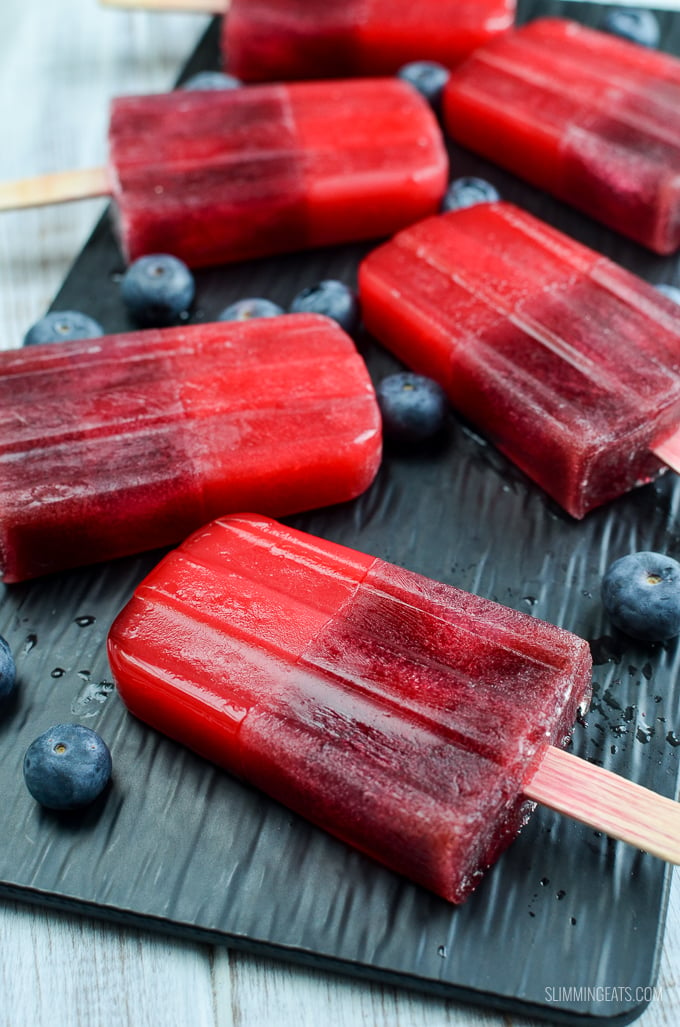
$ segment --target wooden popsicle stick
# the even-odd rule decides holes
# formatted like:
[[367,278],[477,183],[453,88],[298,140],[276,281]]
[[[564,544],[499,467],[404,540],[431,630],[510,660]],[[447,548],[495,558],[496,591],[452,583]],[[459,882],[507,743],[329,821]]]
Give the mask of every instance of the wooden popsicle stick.
[[93,197],[107,196],[111,194],[111,188],[107,168],[99,168],[52,173],[22,180],[0,183],[0,210],[11,210],[48,205]]
[[523,792],[529,798],[662,859],[680,865],[680,804],[611,772],[555,747],[551,746]]
[[101,5],[131,9],[142,9],[162,11],[173,11],[191,13],[224,14],[229,6],[229,0],[100,0]]
[[666,440],[653,448],[653,452],[660,460],[677,473],[680,474],[680,430],[678,430]]

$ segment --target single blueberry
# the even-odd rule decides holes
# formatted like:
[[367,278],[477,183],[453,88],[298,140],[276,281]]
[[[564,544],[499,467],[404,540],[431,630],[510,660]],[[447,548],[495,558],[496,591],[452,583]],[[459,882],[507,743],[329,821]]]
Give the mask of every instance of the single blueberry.
[[657,290],[679,305],[680,303],[680,288],[666,283],[661,283],[656,285]]
[[23,769],[25,782],[31,795],[45,807],[60,810],[73,810],[89,804],[101,793],[108,783],[111,776],[112,766],[111,754],[105,742],[95,731],[81,725],[68,723],[56,725],[34,740],[25,754]]
[[67,310],[51,312],[34,324],[28,331],[23,340],[23,345],[26,346],[93,338],[103,336],[105,331],[97,321],[85,314],[78,311]]
[[14,690],[16,683],[16,670],[14,658],[8,643],[1,635],[0,638],[0,701],[6,699]]
[[242,87],[242,82],[234,76],[218,71],[203,71],[195,74],[182,83],[181,88],[187,91],[207,91],[230,90]]
[[385,438],[401,444],[410,444],[422,442],[440,433],[445,425],[448,403],[444,390],[432,379],[410,372],[401,372],[384,377],[377,386],[376,395],[382,418]]
[[133,321],[145,327],[173,325],[186,315],[194,299],[195,287],[193,275],[184,262],[169,254],[154,254],[141,257],[131,264],[123,276],[121,284],[121,297]]
[[357,297],[353,291],[342,282],[334,280],[324,280],[313,286],[303,290],[295,296],[289,308],[290,312],[297,313],[303,312],[323,314],[333,319],[346,331],[351,334],[357,329],[359,318],[359,305]]
[[436,106],[440,101],[442,92],[450,76],[450,70],[438,62],[422,60],[407,63],[398,70],[397,76],[412,85],[431,105]]
[[269,318],[278,316],[284,313],[283,308],[268,299],[252,297],[239,300],[226,307],[218,316],[218,321],[245,321],[255,318]]
[[469,176],[456,179],[450,183],[442,201],[441,210],[445,212],[466,208],[480,203],[495,202],[500,200],[500,194],[490,182],[477,177]]
[[627,40],[649,48],[654,48],[658,46],[660,39],[660,29],[657,17],[651,10],[639,8],[625,7],[616,7],[606,12],[603,18],[602,27],[604,31],[621,37]]
[[601,593],[604,606],[613,624],[627,634],[637,639],[648,641],[660,641],[680,635],[680,563],[664,554],[652,552],[639,552],[618,559],[607,569],[602,582]]

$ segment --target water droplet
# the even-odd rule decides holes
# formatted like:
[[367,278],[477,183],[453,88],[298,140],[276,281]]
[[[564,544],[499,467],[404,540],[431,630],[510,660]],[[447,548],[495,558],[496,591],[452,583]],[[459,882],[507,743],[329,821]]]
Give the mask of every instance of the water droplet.
[[641,668],[643,676],[648,680],[651,680],[653,672],[652,665],[648,662]]
[[447,949],[446,945],[439,945],[439,946],[437,950],[438,955],[442,958],[446,958],[447,954]]
[[666,740],[671,746],[675,747],[680,746],[680,737],[674,731],[669,731],[666,736]]
[[[621,710],[622,708],[620,704],[614,697],[610,689],[606,689],[602,697],[603,701],[612,709]],[[619,684],[621,682],[616,682]]]
[[51,678],[59,678],[64,675],[65,671],[62,667],[55,667],[51,672]]
[[655,703],[660,703],[663,701],[663,697],[659,695],[653,697]]
[[576,925],[577,922],[575,917],[571,917],[570,920],[571,925]]
[[610,747],[610,752],[612,755],[617,753],[618,751],[618,747],[614,744],[613,743]]
[[74,698],[71,704],[71,713],[77,716],[94,716],[99,712],[99,708],[114,690],[113,682],[104,680],[100,682],[87,682]]
[[90,671],[88,670],[80,670],[77,672],[79,677],[80,677],[84,680],[88,680],[90,676]]
[[623,718],[626,723],[630,723],[634,719],[636,707],[637,706],[631,705],[626,707],[623,713]]
[[539,881],[540,885],[544,887],[548,885],[550,882],[549,883],[549,878],[545,877],[544,877]]
[[32,650],[36,646],[38,638],[36,633],[29,633],[26,637],[23,647],[23,653],[26,654]]
[[529,916],[533,918],[535,917],[535,913],[533,911],[529,911]]
[[80,627],[85,627],[89,626],[94,623],[96,618],[93,616],[86,615],[84,616],[80,616],[75,618],[75,623]]
[[522,597],[522,601],[527,603],[531,608],[538,602],[537,597],[529,595]]
[[560,901],[565,897],[566,893],[566,891],[562,889],[561,889],[557,891],[556,896],[557,900]]
[[654,728],[651,726],[646,727],[638,726],[636,730],[636,739],[644,744],[648,743],[655,733]]

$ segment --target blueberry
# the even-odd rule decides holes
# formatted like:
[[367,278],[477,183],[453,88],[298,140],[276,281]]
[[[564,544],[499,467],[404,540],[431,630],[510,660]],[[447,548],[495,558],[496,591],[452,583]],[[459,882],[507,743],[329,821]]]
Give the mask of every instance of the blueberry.
[[14,690],[16,682],[16,671],[15,662],[10,647],[4,638],[0,635],[0,702],[10,696]]
[[77,809],[90,803],[103,791],[110,779],[112,768],[111,754],[106,744],[98,734],[89,728],[76,724],[60,724],[53,727],[33,741],[25,755],[23,769],[25,782],[30,793],[42,805],[51,809],[68,810]]
[[218,316],[218,321],[245,321],[255,318],[269,318],[278,316],[284,313],[284,309],[277,304],[265,298],[247,298],[237,301],[226,307]]
[[669,284],[661,283],[656,285],[657,290],[679,305],[680,303],[680,288]]
[[397,71],[397,76],[412,85],[431,105],[435,106],[439,103],[442,92],[450,76],[450,70],[437,62],[423,60],[407,63]]
[[606,12],[602,25],[603,30],[645,47],[654,48],[658,46],[660,39],[660,29],[657,17],[651,10],[626,7],[618,7]]
[[176,257],[166,254],[154,254],[139,258],[130,265],[123,277],[121,284],[121,294],[124,303],[134,321],[146,327],[172,325],[186,315],[194,297],[195,291],[194,279],[188,267]]
[[618,559],[609,567],[603,579],[601,593],[604,606],[613,624],[627,634],[635,638],[648,641],[660,641],[680,635],[680,563],[664,554],[652,552],[639,552]]
[[441,432],[445,424],[448,402],[444,390],[432,379],[409,372],[401,372],[384,377],[376,388],[377,401],[381,412],[385,438],[403,444],[419,443],[433,437]]
[[451,182],[442,201],[441,209],[445,212],[466,208],[481,203],[500,201],[500,195],[491,183],[481,178],[468,176],[459,178]]
[[182,83],[181,88],[188,91],[206,91],[229,90],[242,87],[242,82],[234,76],[222,72],[214,71],[203,71],[195,74]]
[[49,313],[30,328],[23,339],[23,345],[26,346],[99,337],[104,335],[104,331],[101,325],[94,319],[83,313],[76,311],[57,311]]
[[289,308],[290,312],[298,313],[302,312],[323,314],[333,319],[346,331],[350,334],[357,329],[359,318],[359,305],[358,300],[354,292],[342,282],[334,280],[324,280],[313,286],[303,290],[295,296]]

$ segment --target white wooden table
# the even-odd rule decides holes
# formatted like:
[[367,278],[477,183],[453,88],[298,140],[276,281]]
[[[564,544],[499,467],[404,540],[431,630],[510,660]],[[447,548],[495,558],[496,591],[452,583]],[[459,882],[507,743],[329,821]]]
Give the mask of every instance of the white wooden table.
[[[280,1027],[314,1027],[323,1021],[330,1027],[366,1025],[373,1027],[463,1027],[520,1025],[528,1022],[398,990],[255,958],[216,947],[180,942],[158,935],[58,914],[0,901],[0,1027],[145,1025],[216,1027],[276,1025]],[[100,8],[95,0],[2,0],[0,7],[0,180],[49,171],[100,165],[104,163],[108,99],[119,93],[167,89],[208,21],[202,16],[132,13]],[[43,314],[103,208],[104,201],[89,200],[78,204],[0,215],[0,348],[18,347],[26,329]],[[676,1027],[680,1020],[680,876],[676,874],[658,984],[659,996],[637,1022],[643,1027]]]

